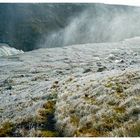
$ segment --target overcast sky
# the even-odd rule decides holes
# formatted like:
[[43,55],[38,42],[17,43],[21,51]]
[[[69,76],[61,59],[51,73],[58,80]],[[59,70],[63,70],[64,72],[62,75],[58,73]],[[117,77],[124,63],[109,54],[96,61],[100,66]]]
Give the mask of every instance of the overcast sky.
[[42,2],[42,3],[46,2],[53,3],[51,2],[57,3],[55,2],[60,3],[58,2],[64,3],[68,2],[70,3],[74,2],[75,3],[79,2],[77,3],[89,3],[93,2],[98,3],[115,4],[128,5],[136,6],[140,6],[140,0],[0,0],[0,3],[4,3],[9,2],[13,3],[14,1],[14,3],[18,2],[23,3],[31,3]]
[[140,6],[140,0],[88,0],[92,2],[92,1],[95,2],[103,3],[114,4],[118,4],[129,5]]

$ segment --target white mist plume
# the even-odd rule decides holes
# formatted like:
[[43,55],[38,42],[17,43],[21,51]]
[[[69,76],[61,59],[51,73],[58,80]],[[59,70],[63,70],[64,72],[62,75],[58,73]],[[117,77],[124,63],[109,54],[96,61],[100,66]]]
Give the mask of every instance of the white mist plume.
[[125,38],[129,38],[137,36],[140,36],[140,9],[135,7],[117,6],[113,6],[109,7],[108,5],[98,4],[93,4],[93,5],[88,8],[87,8],[81,13],[71,20],[71,21],[67,27],[56,32],[54,32],[45,38],[45,47],[50,47],[63,46],[75,44],[91,43],[108,42],[114,42],[124,40]]

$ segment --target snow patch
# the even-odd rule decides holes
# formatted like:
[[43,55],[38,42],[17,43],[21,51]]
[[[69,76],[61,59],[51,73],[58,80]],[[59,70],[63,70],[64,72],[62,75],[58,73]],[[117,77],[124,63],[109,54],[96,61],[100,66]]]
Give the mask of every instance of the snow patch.
[[9,46],[10,45],[4,44],[0,44],[0,57],[3,56],[8,56],[20,54],[25,53],[21,50],[18,50]]

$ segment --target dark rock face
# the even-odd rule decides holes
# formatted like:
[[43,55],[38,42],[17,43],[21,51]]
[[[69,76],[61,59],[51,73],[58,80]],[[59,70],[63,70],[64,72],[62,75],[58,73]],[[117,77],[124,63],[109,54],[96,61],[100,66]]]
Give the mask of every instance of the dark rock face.
[[0,42],[2,43],[6,43],[13,47],[27,51],[37,48],[36,44],[37,44],[45,33],[46,36],[51,32],[59,30],[67,25],[69,21],[69,18],[80,12],[83,8],[84,6],[85,5],[81,6],[74,4],[48,4],[50,3],[42,4],[19,4],[15,3],[17,4],[0,4]]

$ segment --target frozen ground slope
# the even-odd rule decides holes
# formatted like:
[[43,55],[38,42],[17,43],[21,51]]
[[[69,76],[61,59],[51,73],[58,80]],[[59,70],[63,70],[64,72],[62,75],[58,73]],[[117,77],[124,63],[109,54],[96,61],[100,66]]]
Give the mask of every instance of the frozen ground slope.
[[[55,122],[54,127],[58,130],[65,136],[119,136],[138,135],[137,132],[131,134],[132,130],[131,129],[136,127],[139,123],[140,115],[140,71],[140,37],[125,40],[121,42],[113,43],[85,44],[69,46],[61,48],[40,49],[25,53],[7,57],[8,58],[0,58],[0,124],[4,123],[7,119],[16,124],[25,118],[35,117],[37,110],[42,107],[47,100],[54,99],[56,103],[54,109],[54,116]],[[34,127],[35,131],[39,127],[32,125],[27,128],[25,124],[13,133],[22,136],[31,136],[30,132]],[[29,131],[23,134],[23,129],[25,131]]]

